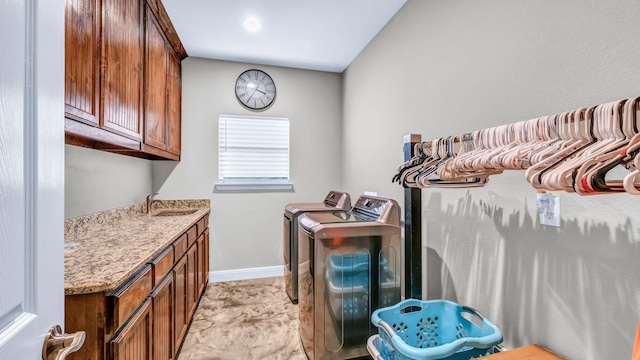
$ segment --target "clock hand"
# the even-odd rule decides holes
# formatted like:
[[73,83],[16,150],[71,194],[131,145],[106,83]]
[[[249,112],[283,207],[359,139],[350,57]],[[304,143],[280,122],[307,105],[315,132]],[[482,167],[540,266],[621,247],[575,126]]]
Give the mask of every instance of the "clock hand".
[[257,91],[263,94],[265,94],[267,93],[256,88],[256,92]]
[[256,95],[255,94],[257,90],[258,89],[254,90],[254,91],[249,97],[247,100],[248,101],[254,96],[252,95]]

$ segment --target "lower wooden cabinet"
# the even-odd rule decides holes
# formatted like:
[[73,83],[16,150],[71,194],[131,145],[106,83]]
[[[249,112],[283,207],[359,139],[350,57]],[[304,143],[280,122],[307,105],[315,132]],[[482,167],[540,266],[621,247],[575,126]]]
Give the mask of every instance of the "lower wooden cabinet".
[[199,237],[196,244],[197,246],[197,252],[198,256],[197,261],[197,283],[198,289],[197,293],[199,294],[203,292],[207,282],[208,272],[205,272],[206,264],[206,257],[208,257],[208,253],[205,247],[205,235],[203,232]]
[[173,359],[175,355],[174,350],[174,287],[173,274],[168,274],[156,287],[151,296],[153,307],[153,329],[152,338],[154,339],[153,346],[153,360],[162,360]]
[[195,311],[197,303],[198,286],[197,282],[198,278],[197,273],[197,246],[195,240],[193,245],[187,252],[187,296],[186,300],[188,312],[187,311],[188,317],[191,317]]
[[187,257],[183,256],[179,262],[175,265],[173,272],[173,276],[175,284],[174,305],[174,356],[177,354],[183,339],[186,333],[189,322],[188,322],[187,293]]
[[131,360],[136,359],[143,360],[151,360],[153,339],[152,335],[152,312],[151,299],[146,299],[139,308],[119,332],[113,337],[109,343],[111,359],[116,360]]
[[[208,282],[208,277],[210,270],[210,246],[209,229],[205,228],[204,232],[205,238],[204,242],[205,254],[205,267],[204,271],[206,276],[205,277],[205,287]],[[204,217],[207,219],[207,224],[208,222],[208,217]]]
[[[202,224],[208,223],[208,215],[183,234],[172,244],[158,252],[158,255],[115,289],[107,292],[72,295],[65,295],[65,332],[69,333],[82,330],[88,334],[85,343],[79,351],[69,355],[66,359],[117,360],[170,360],[175,359],[179,351],[200,298],[206,287],[208,276],[209,231]],[[167,265],[167,259],[175,259],[171,267]]]

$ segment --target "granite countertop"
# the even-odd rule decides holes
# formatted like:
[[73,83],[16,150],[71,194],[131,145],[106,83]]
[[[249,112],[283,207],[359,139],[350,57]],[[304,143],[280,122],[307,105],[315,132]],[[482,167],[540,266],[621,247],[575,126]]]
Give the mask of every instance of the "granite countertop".
[[210,200],[163,200],[154,202],[151,213],[164,209],[198,209],[193,214],[174,216],[151,216],[143,211],[146,204],[142,203],[65,220],[65,295],[105,292],[115,289],[176,239],[210,211]]

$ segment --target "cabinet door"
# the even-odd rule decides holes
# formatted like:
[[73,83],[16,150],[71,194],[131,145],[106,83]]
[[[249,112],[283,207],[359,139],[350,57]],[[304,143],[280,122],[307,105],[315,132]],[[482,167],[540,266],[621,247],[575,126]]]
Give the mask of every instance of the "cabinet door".
[[65,109],[66,117],[98,126],[100,59],[100,0],[65,0]]
[[197,294],[198,288],[197,282],[198,278],[197,274],[198,270],[197,265],[197,246],[194,244],[187,252],[187,299],[188,317],[192,316],[195,310],[197,301]]
[[206,255],[205,242],[205,235],[204,233],[197,239],[197,255],[198,261],[197,268],[197,277],[198,275],[197,284],[197,291],[196,302],[199,297],[203,292],[205,288],[206,284],[207,275],[205,272],[205,265],[206,261],[205,259]]
[[[204,234],[205,236],[205,254],[206,252],[205,259],[205,272],[207,276],[206,279],[207,284],[208,282],[208,275],[210,271],[210,245],[209,228],[207,227]],[[207,220],[208,222],[208,217]]]
[[186,332],[188,321],[187,311],[188,311],[186,299],[187,299],[187,257],[183,256],[176,264],[173,271],[175,291],[174,296],[174,357],[179,349]]
[[169,44],[167,46],[168,71],[167,84],[167,116],[168,128],[167,151],[177,155],[181,154],[181,93],[181,62]]
[[174,318],[173,314],[174,310],[174,287],[173,276],[170,275],[165,277],[156,288],[151,295],[153,303],[153,360],[166,360],[173,359],[174,355],[173,351],[174,329]]
[[143,20],[142,1],[120,0],[103,0],[102,77],[102,95],[101,107],[103,127],[136,139],[141,139],[143,59]]
[[110,342],[111,359],[116,360],[151,360],[152,348],[152,308],[150,299],[146,299],[140,307],[124,327],[120,329]]
[[152,11],[147,6],[146,15],[146,36],[145,59],[145,84],[144,139],[144,143],[159,149],[166,150],[167,146],[166,141],[166,135],[167,127],[166,116],[167,72],[166,43],[161,29]]

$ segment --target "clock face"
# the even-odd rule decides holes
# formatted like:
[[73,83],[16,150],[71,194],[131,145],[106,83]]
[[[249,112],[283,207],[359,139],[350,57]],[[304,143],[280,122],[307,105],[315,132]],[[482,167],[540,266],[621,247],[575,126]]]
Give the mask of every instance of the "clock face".
[[270,76],[263,71],[255,69],[251,69],[242,73],[236,80],[235,92],[238,100],[242,105],[251,110],[265,110],[273,104],[276,96],[276,89],[275,84]]

